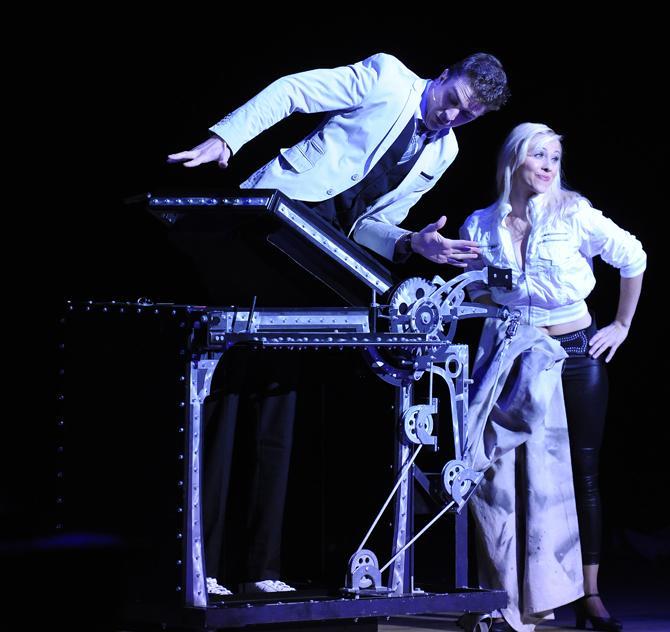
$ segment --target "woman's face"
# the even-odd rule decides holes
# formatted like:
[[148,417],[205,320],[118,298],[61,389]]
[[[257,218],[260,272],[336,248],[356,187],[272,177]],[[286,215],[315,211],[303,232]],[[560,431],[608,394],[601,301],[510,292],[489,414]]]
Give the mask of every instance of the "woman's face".
[[561,145],[559,140],[553,140],[547,143],[543,143],[541,138],[531,141],[526,158],[514,175],[514,187],[520,187],[522,192],[526,193],[530,196],[546,192],[559,172],[561,160]]

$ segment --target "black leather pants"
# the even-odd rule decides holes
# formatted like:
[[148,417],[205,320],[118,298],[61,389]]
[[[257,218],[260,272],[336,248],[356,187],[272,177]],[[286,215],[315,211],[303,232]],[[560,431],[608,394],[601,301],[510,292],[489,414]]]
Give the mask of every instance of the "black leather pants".
[[[562,378],[571,450],[573,474],[583,562],[584,565],[598,564],[600,559],[602,519],[601,504],[599,490],[599,454],[602,441],[607,408],[608,390],[608,380],[603,358],[605,354],[596,360],[578,352],[573,355],[567,344],[560,339],[568,336],[555,336],[571,355],[565,360]],[[588,340],[595,332],[597,327],[593,324],[584,331]]]

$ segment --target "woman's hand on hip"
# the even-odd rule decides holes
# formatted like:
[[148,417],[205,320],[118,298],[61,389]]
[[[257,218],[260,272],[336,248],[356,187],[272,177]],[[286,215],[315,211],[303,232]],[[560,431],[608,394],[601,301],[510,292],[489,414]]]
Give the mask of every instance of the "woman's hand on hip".
[[596,359],[603,353],[608,351],[605,361],[607,363],[611,360],[618,348],[626,338],[628,334],[629,328],[622,323],[615,320],[610,324],[598,330],[589,342],[589,355]]

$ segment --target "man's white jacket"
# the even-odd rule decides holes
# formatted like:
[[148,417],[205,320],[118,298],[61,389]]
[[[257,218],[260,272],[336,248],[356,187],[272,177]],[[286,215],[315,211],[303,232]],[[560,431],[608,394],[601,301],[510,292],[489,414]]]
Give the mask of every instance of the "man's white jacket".
[[[294,112],[314,113],[331,112],[318,128],[293,147],[279,150],[281,154],[257,171],[241,184],[241,188],[277,188],[292,199],[317,202],[336,196],[365,177],[401,133],[411,118],[417,113],[427,81],[418,77],[393,56],[381,52],[355,64],[331,69],[317,69],[280,78],[211,128],[212,132],[224,139],[233,153],[259,134]],[[411,170],[398,187],[377,199],[355,223],[350,233],[357,242],[392,260],[396,240],[406,232],[398,226],[406,217],[410,208],[433,186],[455,158],[458,148],[453,130],[426,146]]]

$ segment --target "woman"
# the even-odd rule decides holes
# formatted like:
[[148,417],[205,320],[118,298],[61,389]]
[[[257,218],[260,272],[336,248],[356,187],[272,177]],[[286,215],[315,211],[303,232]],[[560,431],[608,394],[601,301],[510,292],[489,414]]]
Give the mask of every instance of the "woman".
[[[493,205],[469,215],[461,230],[462,238],[479,242],[483,256],[468,268],[475,269],[490,265],[512,269],[514,285],[512,290],[471,285],[471,297],[475,300],[506,305],[521,312],[522,321],[539,329],[559,342],[568,354],[562,373],[583,564],[584,596],[577,604],[577,627],[585,630],[587,619],[595,630],[622,630],[622,624],[609,615],[598,593],[598,576],[601,542],[601,511],[598,487],[598,459],[606,412],[608,385],[603,359],[608,363],[627,336],[640,294],[646,257],[639,241],[591,206],[584,197],[563,187],[560,173],[562,152],[561,137],[544,124],[523,123],[512,130],[501,149],[497,171],[498,199]],[[620,270],[621,277],[618,307],[614,321],[598,330],[585,302],[595,285],[591,259],[596,255]]]

